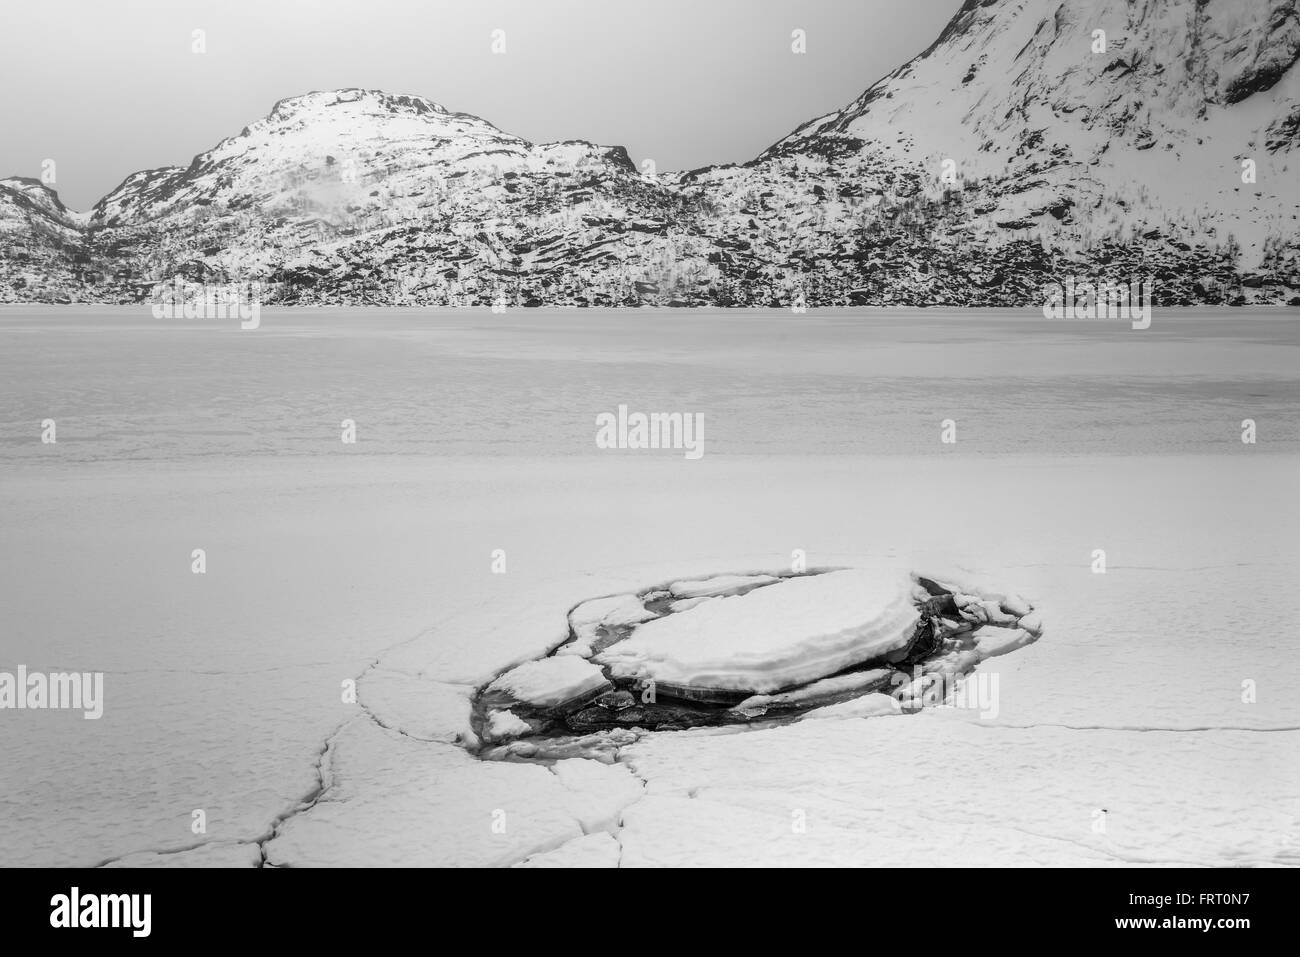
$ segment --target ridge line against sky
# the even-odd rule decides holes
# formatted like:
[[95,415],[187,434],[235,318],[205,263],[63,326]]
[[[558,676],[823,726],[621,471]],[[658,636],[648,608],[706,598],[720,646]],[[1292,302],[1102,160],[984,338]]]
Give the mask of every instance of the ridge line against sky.
[[[0,73],[15,94],[0,101],[0,176],[39,177],[46,159],[56,161],[55,191],[69,208],[85,211],[135,171],[181,165],[269,113],[275,102],[313,90],[357,88],[423,96],[456,111],[478,115],[505,132],[538,143],[580,139],[606,146],[625,146],[635,163],[650,158],[661,171],[746,162],[810,119],[840,109],[885,75],[926,49],[960,6],[960,0],[661,0],[652,5],[610,0],[369,0],[45,0],[7,10],[0,45]],[[792,53],[790,32],[806,31],[807,54]],[[505,30],[505,54],[492,53],[493,30]],[[195,29],[204,30],[205,53],[192,52]]]

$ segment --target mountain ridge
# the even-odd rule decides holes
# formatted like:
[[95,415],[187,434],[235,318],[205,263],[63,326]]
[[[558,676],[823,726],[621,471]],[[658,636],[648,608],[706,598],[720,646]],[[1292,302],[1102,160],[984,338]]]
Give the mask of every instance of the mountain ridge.
[[1043,285],[1064,277],[1155,280],[1158,304],[1300,303],[1300,180],[1290,168],[1300,126],[1300,13],[1292,0],[967,0],[928,49],[878,80],[843,108],[806,121],[750,161],[664,174],[638,170],[624,148],[576,140],[536,144],[426,97],[355,88],[309,92],[278,100],[267,115],[180,166],[133,172],[84,214],[69,210],[39,180],[0,179],[0,301],[137,302],[162,281],[263,283],[270,302],[438,305],[1038,305]]

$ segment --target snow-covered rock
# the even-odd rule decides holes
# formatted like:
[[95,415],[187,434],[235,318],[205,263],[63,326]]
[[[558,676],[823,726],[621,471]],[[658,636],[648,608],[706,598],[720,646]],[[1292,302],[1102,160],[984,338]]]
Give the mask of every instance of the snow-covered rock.
[[595,695],[611,687],[600,668],[580,656],[553,656],[534,661],[525,662],[495,679],[486,689],[487,694],[501,694],[518,703],[541,709],[557,708]]
[[820,703],[826,706],[844,697],[862,695],[869,690],[888,684],[890,677],[897,672],[892,669],[883,668],[855,672],[822,679],[810,683],[790,692],[768,695],[754,695],[737,704],[732,710],[751,717],[779,711],[811,707]]
[[514,714],[510,709],[492,711],[489,715],[484,733],[485,738],[489,741],[495,743],[508,741],[531,733],[532,727],[525,721]]
[[593,660],[609,666],[614,677],[631,677],[679,692],[725,691],[770,694],[820,678],[904,646],[916,620],[911,583],[905,575],[888,576],[872,571],[850,569],[813,576],[792,578],[736,596],[726,597],[639,626],[630,637],[598,654]]

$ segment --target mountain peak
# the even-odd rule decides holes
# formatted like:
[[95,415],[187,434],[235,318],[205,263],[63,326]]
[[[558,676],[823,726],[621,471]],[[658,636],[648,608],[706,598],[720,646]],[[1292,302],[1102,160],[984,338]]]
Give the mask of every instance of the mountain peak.
[[276,102],[267,118],[283,119],[295,116],[305,111],[321,110],[336,107],[374,111],[386,111],[392,113],[407,112],[418,115],[450,113],[445,107],[423,96],[391,94],[381,90],[357,88],[340,88],[335,90],[313,91],[282,99]]
[[39,207],[47,213],[65,217],[74,217],[78,215],[64,205],[56,191],[37,178],[18,176],[0,178],[0,188],[7,189]]

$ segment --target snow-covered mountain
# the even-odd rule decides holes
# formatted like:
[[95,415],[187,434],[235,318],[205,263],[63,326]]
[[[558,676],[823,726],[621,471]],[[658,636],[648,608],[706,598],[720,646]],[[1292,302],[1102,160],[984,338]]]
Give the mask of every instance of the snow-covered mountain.
[[78,298],[94,298],[97,291],[83,285],[80,278],[82,269],[89,268],[91,261],[85,227],[86,216],[67,209],[55,193],[37,179],[12,177],[0,180],[0,301],[67,301],[73,294]]
[[[929,50],[875,84],[843,110],[812,120],[744,167],[719,167],[686,177],[730,215],[704,223],[710,237],[733,236],[737,213],[751,213],[742,256],[746,270],[802,272],[810,285],[866,302],[1030,302],[1043,281],[1063,275],[1099,276],[1117,281],[1153,274],[1163,302],[1219,301],[1241,295],[1242,279],[1251,298],[1282,302],[1300,293],[1300,175],[1292,168],[1300,126],[1300,14],[1295,0],[968,0]],[[1245,159],[1255,162],[1255,184],[1242,183]]]
[[747,164],[643,176],[621,148],[575,142],[535,145],[423,98],[349,89],[283,99],[265,117],[182,167],[147,170],[131,176],[86,214],[72,213],[36,180],[0,180],[0,299],[132,301],[171,276],[214,282],[260,280],[276,302],[556,305],[861,303],[1035,305],[1045,283],[1073,276],[1127,282],[1152,276],[1160,303],[1289,302],[1300,296],[1300,180],[1291,166],[1300,136],[1299,0],[967,0],[933,45],[839,111],[809,121]]

